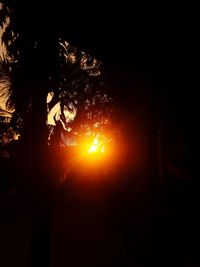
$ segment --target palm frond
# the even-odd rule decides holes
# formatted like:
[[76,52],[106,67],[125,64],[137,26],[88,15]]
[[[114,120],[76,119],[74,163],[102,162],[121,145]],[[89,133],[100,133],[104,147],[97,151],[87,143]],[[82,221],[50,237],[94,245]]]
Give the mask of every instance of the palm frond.
[[9,73],[9,69],[10,65],[6,58],[2,55],[0,58],[0,97],[4,97],[8,99],[9,97],[9,88],[10,84]]

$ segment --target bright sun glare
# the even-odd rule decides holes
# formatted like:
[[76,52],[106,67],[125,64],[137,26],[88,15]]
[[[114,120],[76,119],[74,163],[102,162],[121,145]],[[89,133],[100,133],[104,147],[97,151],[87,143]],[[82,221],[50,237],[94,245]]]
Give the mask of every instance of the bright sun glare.
[[90,145],[88,149],[88,153],[90,154],[95,153],[104,153],[105,151],[105,147],[101,141],[100,143],[100,140],[96,137]]

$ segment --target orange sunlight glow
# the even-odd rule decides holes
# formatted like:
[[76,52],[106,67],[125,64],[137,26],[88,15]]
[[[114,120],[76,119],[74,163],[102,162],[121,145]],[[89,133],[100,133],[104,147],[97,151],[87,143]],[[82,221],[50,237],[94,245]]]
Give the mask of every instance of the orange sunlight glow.
[[105,180],[109,181],[116,176],[112,176],[122,165],[124,157],[124,154],[121,141],[116,143],[115,135],[107,132],[101,132],[95,134],[91,136],[86,135],[80,136],[80,140],[77,140],[77,145],[73,147],[70,147],[65,150],[67,157],[65,157],[64,164],[65,165],[67,159],[67,169],[65,179],[71,175],[75,175],[77,182],[83,184],[88,181],[89,183],[96,184],[100,183]]
[[103,141],[102,143],[98,138],[99,137],[95,137],[95,138],[92,143],[92,144],[89,145],[88,153],[90,154],[95,153],[104,153],[105,151],[105,145],[103,145]]
[[84,136],[79,141],[79,145],[75,149],[76,158],[74,156],[74,166],[76,166],[76,172],[78,173],[77,180],[84,182],[88,179],[89,182],[93,181],[94,182],[102,181],[106,176],[105,173],[111,172],[111,169],[113,169],[113,164],[115,160],[116,156],[116,151],[113,150],[113,144],[110,135],[103,133],[99,133],[89,137]]
[[110,143],[109,145],[110,140],[108,136],[97,134],[97,135],[88,139],[82,139],[80,143],[79,149],[79,153],[80,157],[84,160],[89,164],[93,163],[94,164],[96,165],[97,161],[99,164],[99,161],[105,161],[105,157],[106,159],[109,155],[110,147]]

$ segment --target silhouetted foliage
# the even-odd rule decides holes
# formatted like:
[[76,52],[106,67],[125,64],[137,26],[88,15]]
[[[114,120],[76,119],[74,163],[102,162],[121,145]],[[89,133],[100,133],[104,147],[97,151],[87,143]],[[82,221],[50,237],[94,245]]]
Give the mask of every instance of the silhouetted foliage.
[[[41,27],[33,30],[31,20],[27,18],[27,13],[25,14],[24,9],[12,8],[2,5],[2,10],[1,25],[4,29],[2,37],[2,42],[6,48],[6,54],[1,64],[2,68],[7,76],[8,100],[7,104],[9,108],[15,110],[12,121],[15,126],[21,124],[21,135],[29,138],[33,135],[35,139],[47,140],[47,128],[45,129],[47,115],[46,106],[46,96],[51,92],[52,98],[47,107],[49,113],[58,102],[60,106],[59,119],[61,119],[64,131],[73,131],[75,134],[95,131],[107,126],[110,122],[112,111],[112,99],[106,92],[106,86],[103,77],[101,63],[92,57],[86,54],[79,49],[71,46],[58,35],[59,31],[50,33],[48,28]],[[75,119],[70,121],[66,116],[64,111],[71,112],[76,111]],[[54,118],[54,127],[56,127],[56,119]],[[40,24],[37,20],[36,26]],[[5,79],[5,75],[1,76]]]

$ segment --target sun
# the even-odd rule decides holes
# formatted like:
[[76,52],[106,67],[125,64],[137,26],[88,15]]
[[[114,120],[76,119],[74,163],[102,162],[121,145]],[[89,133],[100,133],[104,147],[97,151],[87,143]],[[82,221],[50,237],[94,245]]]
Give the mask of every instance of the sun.
[[91,142],[93,143],[89,144],[88,151],[89,154],[98,153],[104,153],[105,151],[105,146],[103,141],[101,141],[98,137],[94,137],[96,138]]
[[97,152],[98,148],[98,146],[96,145],[91,145],[89,149],[88,148],[88,153],[93,153]]
[[103,159],[108,153],[109,142],[109,138],[106,135],[98,134],[95,136],[92,137],[94,138],[89,138],[83,139],[80,141],[79,150],[79,155],[83,158],[90,160],[88,161],[95,159],[99,159],[99,158]]

